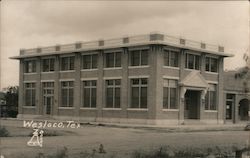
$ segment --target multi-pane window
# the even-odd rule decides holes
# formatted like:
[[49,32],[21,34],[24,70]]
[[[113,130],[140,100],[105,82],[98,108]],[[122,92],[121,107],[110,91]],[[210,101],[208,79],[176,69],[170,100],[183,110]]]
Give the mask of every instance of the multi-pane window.
[[177,109],[177,80],[165,79],[164,78],[163,87],[163,109]]
[[186,68],[190,69],[194,69],[199,70],[200,68],[200,56],[198,55],[190,54],[186,54],[186,62],[185,60],[186,63],[185,64]]
[[147,108],[147,89],[148,79],[146,78],[138,78],[136,79],[131,79],[131,108]]
[[82,55],[82,69],[95,69],[97,68],[97,64],[98,54],[91,54],[89,55]]
[[36,92],[35,87],[35,83],[25,83],[25,106],[35,106],[35,98]]
[[209,84],[209,88],[206,94],[205,99],[205,110],[215,110],[217,109],[216,102],[216,85],[214,84]]
[[50,95],[53,96],[54,92],[54,82],[43,82],[42,86],[43,84],[43,95],[50,96]]
[[82,102],[82,106],[86,108],[96,108],[96,92],[97,94],[96,88],[97,90],[96,80],[92,80],[88,81],[83,81],[83,89],[82,96],[83,100]]
[[164,50],[164,66],[178,67],[178,52],[176,51],[168,50]]
[[105,57],[106,65],[107,68],[117,67],[121,67],[121,57],[122,53],[120,52],[116,52],[112,53],[106,53]]
[[106,80],[106,107],[109,108],[120,108],[120,103],[121,91],[120,93],[121,89],[121,80],[119,79],[115,79],[113,80]]
[[25,73],[32,73],[36,72],[36,61],[34,60],[28,60],[30,61],[25,61],[24,63],[25,71],[24,69]]
[[213,72],[218,72],[218,59],[209,57],[206,57],[205,61],[206,59],[206,71]]
[[133,50],[135,51],[131,51],[130,54],[130,61],[131,61],[130,65],[133,66],[141,66],[148,65],[148,50]]
[[73,81],[62,81],[61,84],[61,107],[73,107],[73,103],[74,85]]
[[70,70],[74,70],[74,56],[69,56],[71,57],[61,57],[61,70],[64,71]]
[[50,58],[46,59],[42,59],[42,72],[47,72],[54,71],[55,67],[55,59],[53,58]]

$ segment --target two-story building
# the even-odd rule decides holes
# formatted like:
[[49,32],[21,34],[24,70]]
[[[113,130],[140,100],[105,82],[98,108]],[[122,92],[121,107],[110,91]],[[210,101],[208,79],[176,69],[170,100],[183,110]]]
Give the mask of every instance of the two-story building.
[[224,53],[224,47],[183,39],[157,33],[142,35],[114,39],[85,42],[78,42],[71,44],[20,50],[20,55],[12,58],[20,60],[19,105],[19,118],[38,118],[48,117],[65,120],[72,119],[72,120],[106,122],[127,123],[158,124],[184,124],[189,121],[194,120],[197,122],[205,123],[222,124],[225,120],[225,111],[223,85],[223,59],[232,55]]

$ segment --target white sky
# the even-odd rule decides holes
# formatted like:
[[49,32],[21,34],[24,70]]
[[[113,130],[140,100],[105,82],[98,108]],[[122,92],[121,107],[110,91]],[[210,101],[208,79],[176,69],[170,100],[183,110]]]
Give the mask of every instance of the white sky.
[[158,31],[166,34],[198,41],[225,46],[225,50],[230,53],[236,56],[225,61],[225,69],[233,69],[246,65],[242,58],[244,53],[249,53],[249,1],[243,1],[183,1],[123,1],[118,2],[112,1],[95,1],[91,2],[85,1],[34,1],[28,0],[24,1],[4,0],[0,2],[1,24],[1,31],[0,29],[1,44],[0,51],[1,55],[0,64],[1,64],[0,89],[12,85],[18,85],[19,64],[17,60],[10,60],[9,57],[19,55],[20,48],[29,48],[59,44],[72,43],[76,41],[85,41],[118,37],[128,35],[143,34]]

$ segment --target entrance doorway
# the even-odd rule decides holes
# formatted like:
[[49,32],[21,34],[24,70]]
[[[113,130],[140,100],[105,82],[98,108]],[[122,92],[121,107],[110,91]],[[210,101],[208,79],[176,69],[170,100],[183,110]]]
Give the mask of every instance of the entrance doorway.
[[51,115],[52,113],[53,106],[54,102],[54,82],[44,82],[43,85],[43,100],[44,112],[43,110],[44,115]]
[[239,116],[240,120],[249,120],[248,112],[249,110],[249,100],[247,99],[243,99],[238,103],[240,104],[239,109]]
[[226,120],[232,120],[233,119],[234,107],[235,95],[233,94],[226,94]]
[[200,103],[201,91],[189,90],[187,90],[185,94],[185,101],[184,118],[187,119],[199,119],[200,117]]

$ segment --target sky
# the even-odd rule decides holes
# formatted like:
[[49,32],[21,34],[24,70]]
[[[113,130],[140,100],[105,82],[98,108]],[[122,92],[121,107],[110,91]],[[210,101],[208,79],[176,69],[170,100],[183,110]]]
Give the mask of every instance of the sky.
[[0,77],[0,89],[10,86],[18,85],[19,69],[19,64],[18,60],[9,59],[9,57],[19,55],[20,48],[33,48],[60,44],[73,43],[77,41],[88,41],[102,39],[106,39],[128,35],[147,34],[157,31],[169,35],[224,46],[227,53],[234,54],[234,57],[225,59],[225,63],[224,68],[227,70],[236,69],[245,65],[243,58],[244,53],[249,53],[249,1],[103,1],[66,1],[61,0],[57,1],[38,1],[26,0],[22,1],[16,0],[4,0],[0,2],[0,68],[1,72]]

